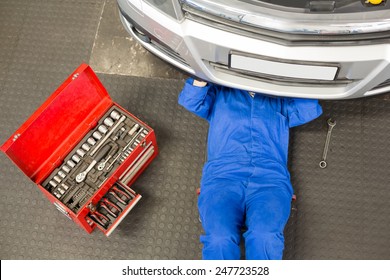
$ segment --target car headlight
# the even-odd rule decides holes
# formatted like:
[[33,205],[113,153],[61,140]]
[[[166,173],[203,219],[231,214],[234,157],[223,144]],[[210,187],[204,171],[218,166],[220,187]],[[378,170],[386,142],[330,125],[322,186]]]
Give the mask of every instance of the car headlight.
[[168,15],[176,19],[178,19],[182,18],[182,13],[179,4],[177,0],[143,0],[148,3],[152,6],[158,9]]

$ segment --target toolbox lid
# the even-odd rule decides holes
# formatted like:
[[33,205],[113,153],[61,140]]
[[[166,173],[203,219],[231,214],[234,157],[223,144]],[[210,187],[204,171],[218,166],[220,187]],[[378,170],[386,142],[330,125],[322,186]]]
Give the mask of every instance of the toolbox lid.
[[106,90],[90,67],[86,64],[81,64],[72,74],[37,110],[1,147],[1,148],[14,163],[30,178],[35,182],[39,183],[43,180],[61,163],[63,159],[90,129],[91,127],[95,125],[101,116],[113,103]]

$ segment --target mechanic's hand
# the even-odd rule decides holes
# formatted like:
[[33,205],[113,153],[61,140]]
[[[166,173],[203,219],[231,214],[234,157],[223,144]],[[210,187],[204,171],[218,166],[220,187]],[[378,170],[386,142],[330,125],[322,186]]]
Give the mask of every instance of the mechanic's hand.
[[203,87],[207,85],[207,82],[203,81],[201,81],[194,79],[193,84],[195,86],[199,87]]

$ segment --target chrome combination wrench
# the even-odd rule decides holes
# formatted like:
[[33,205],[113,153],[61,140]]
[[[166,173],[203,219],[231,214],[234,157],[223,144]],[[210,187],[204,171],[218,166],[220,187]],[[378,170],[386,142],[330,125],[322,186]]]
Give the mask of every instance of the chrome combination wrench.
[[109,159],[113,156],[109,155],[108,155],[106,159],[104,159],[98,164],[97,169],[100,171],[102,171],[104,168]]
[[326,168],[327,166],[327,161],[326,163],[327,155],[328,151],[330,142],[331,134],[333,129],[336,124],[336,121],[329,118],[327,121],[328,126],[328,130],[326,139],[323,154],[322,159],[319,164],[320,168]]

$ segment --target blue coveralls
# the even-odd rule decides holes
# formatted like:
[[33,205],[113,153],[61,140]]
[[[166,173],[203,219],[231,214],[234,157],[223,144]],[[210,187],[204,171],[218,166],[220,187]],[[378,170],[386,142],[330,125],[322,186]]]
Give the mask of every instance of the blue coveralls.
[[321,115],[322,110],[317,100],[285,98],[274,98],[259,94],[252,96],[246,91],[209,84],[204,87],[192,86],[193,79],[189,77],[179,97],[179,104],[209,122],[208,147],[208,158],[203,170],[198,207],[205,234],[200,237],[203,247],[203,259],[240,259],[240,247],[241,227],[246,226],[247,230],[244,234],[247,259],[281,259],[284,247],[283,231],[290,214],[290,209],[293,192],[287,167],[287,159],[289,135],[289,128],[306,123]]

